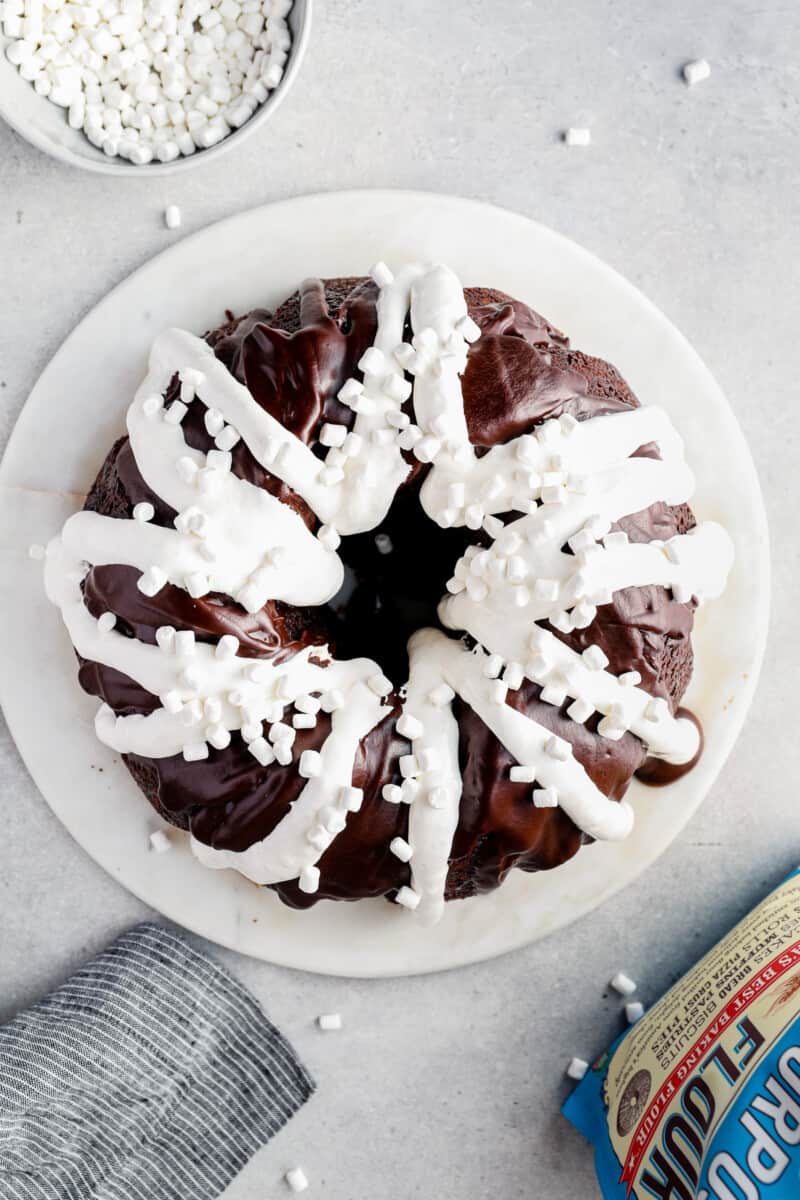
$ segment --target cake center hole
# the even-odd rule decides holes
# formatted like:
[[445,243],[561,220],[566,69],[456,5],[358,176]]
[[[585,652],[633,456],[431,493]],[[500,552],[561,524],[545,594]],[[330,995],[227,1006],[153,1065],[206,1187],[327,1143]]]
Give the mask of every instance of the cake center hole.
[[416,487],[399,493],[383,524],[370,532],[343,538],[339,552],[345,567],[344,585],[328,605],[334,614],[337,658],[367,657],[373,659],[397,687],[408,680],[407,640],[419,628],[439,625],[436,609],[459,556],[474,536],[464,529],[443,530],[422,511]]

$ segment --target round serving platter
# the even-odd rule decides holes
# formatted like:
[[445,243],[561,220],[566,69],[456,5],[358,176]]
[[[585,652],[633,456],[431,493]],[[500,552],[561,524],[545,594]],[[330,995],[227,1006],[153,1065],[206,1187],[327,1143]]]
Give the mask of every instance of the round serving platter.
[[[157,256],[108,295],[72,332],[43,373],[22,411],[0,468],[0,656],[0,702],[22,756],[50,807],[85,850],[125,887],[167,917],[199,934],[257,958],[321,973],[386,977],[439,970],[482,960],[531,942],[580,917],[638,876],[675,838],[713,784],[743,724],[762,658],[769,598],[768,542],[763,504],[751,457],[730,407],[696,352],[658,309],[622,277],[579,246],[534,221],[481,203],[433,194],[387,191],[359,191],[302,197],[241,213],[188,238]],[[692,504],[699,519],[723,523],[735,542],[736,560],[725,595],[699,611],[695,636],[696,668],[686,702],[703,720],[707,748],[697,768],[667,789],[651,790],[635,782],[628,793],[637,817],[634,832],[623,844],[594,844],[557,871],[535,876],[514,871],[501,889],[488,896],[448,905],[443,921],[432,929],[421,929],[410,913],[381,901],[319,905],[300,913],[234,873],[207,871],[194,860],[182,834],[169,854],[153,854],[148,835],[160,823],[116,755],[96,741],[92,723],[98,702],[80,691],[72,650],[58,612],[44,598],[40,563],[28,557],[28,544],[46,542],[82,501],[111,443],[124,431],[124,413],[145,370],[150,342],[171,324],[201,332],[222,322],[224,311],[277,305],[306,277],[364,274],[378,258],[395,267],[407,260],[447,261],[466,283],[496,287],[525,300],[570,334],[573,344],[615,363],[644,404],[663,405],[682,434],[698,485]]]

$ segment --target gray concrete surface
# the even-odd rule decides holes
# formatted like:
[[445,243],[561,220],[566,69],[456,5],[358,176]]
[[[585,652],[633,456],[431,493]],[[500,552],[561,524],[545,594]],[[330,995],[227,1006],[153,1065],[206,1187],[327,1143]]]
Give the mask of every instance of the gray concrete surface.
[[[292,1038],[320,1079],[317,1097],[229,1189],[230,1200],[257,1200],[285,1195],[280,1172],[299,1160],[312,1178],[313,1193],[337,1200],[503,1196],[563,1200],[597,1197],[589,1149],[558,1115],[566,1056],[598,1052],[619,1028],[618,1003],[604,996],[606,979],[621,964],[640,981],[649,1002],[800,856],[796,714],[799,468],[796,431],[800,294],[796,235],[800,205],[800,11],[795,4],[749,0],[675,0],[669,5],[622,0],[406,0],[320,0],[310,51],[296,90],[265,131],[240,152],[174,182],[109,180],[60,167],[1,127],[0,290],[0,428],[4,441],[37,374],[74,323],[116,282],[175,237],[162,227],[164,203],[180,203],[187,232],[250,205],[307,191],[361,185],[416,187],[481,197],[532,215],[587,245],[643,288],[691,338],[727,392],[752,447],[766,495],[774,551],[774,599],[768,655],[747,730],[706,804],[682,837],[639,882],[566,933],[494,963],[436,977],[375,983],[322,979],[265,966],[215,950]],[[5,733],[0,760],[0,1019],[32,1000],[146,911],[88,860],[49,814]],[[690,91],[678,78],[682,62],[702,53],[713,63],[712,79]],[[571,151],[558,142],[559,130],[583,122],[593,127],[592,148]],[[316,1013],[336,1008],[345,1014],[346,1031],[324,1037],[312,1028]]]

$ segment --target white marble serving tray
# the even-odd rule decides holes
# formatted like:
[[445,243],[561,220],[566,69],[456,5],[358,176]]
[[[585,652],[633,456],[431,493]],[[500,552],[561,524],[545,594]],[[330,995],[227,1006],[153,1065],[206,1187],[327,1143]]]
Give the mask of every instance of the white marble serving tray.
[[[616,273],[574,243],[520,216],[471,201],[419,193],[376,191],[310,196],[241,213],[175,245],[122,283],[78,325],[42,375],[24,408],[0,469],[0,701],[21,753],[49,805],[84,849],[125,887],[173,920],[222,944],[265,960],[325,973],[376,976],[434,971],[488,958],[550,933],[586,913],[637,876],[673,840],[707,793],[742,727],[762,658],[768,616],[769,570],[766,524],[761,495],[748,449],[725,399],[696,353],[658,309]],[[436,258],[450,263],[466,283],[499,287],[529,302],[570,334],[574,345],[615,362],[644,403],[658,403],[669,411],[683,436],[698,483],[693,505],[699,518],[721,521],[734,538],[737,560],[724,597],[701,610],[695,631],[696,671],[686,703],[703,719],[706,751],[697,769],[667,789],[630,788],[637,826],[625,844],[590,846],[556,872],[533,876],[515,872],[494,895],[449,905],[440,926],[421,930],[411,915],[381,901],[320,905],[299,914],[232,872],[209,872],[196,864],[180,834],[171,853],[157,856],[149,850],[148,835],[159,822],[115,755],[95,740],[92,723],[97,702],[80,692],[74,657],[58,613],[44,600],[40,564],[27,557],[28,544],[46,541],[80,504],[110,444],[123,428],[123,414],[144,371],[149,343],[164,326],[177,324],[199,332],[220,323],[225,309],[277,304],[307,275],[363,274],[380,257],[393,266],[407,259]]]

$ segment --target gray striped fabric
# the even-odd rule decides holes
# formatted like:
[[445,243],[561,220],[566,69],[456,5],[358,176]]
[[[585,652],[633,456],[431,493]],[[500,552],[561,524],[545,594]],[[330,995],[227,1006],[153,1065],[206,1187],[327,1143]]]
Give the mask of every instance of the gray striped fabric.
[[271,1025],[253,998],[223,970],[164,927],[146,923],[125,934],[50,996],[0,1029],[0,1197],[4,1200],[214,1200],[260,1146],[282,1127],[313,1091],[313,1082],[281,1034]]

